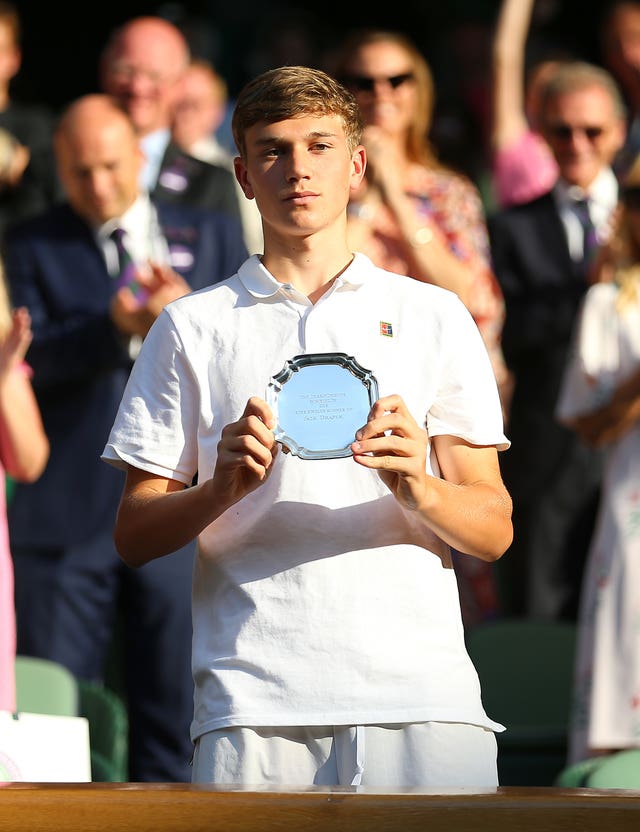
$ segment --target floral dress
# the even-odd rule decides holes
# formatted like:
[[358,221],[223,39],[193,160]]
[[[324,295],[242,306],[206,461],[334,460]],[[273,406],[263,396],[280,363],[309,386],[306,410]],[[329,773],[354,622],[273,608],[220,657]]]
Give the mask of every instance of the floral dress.
[[[609,750],[640,746],[640,423],[636,423],[631,430],[607,447],[599,512],[585,571],[578,623],[578,636],[569,750],[569,763],[588,758],[597,749]],[[620,312],[615,304],[619,288],[614,282],[594,285],[587,293],[577,324],[575,347],[569,362],[558,405],[558,417],[569,418],[593,411],[607,401],[614,389],[640,366],[640,299]]]

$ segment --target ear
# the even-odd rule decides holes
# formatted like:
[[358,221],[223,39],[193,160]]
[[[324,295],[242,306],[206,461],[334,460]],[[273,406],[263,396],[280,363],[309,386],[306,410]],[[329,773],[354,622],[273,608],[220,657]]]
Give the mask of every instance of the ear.
[[253,199],[255,196],[251,185],[249,181],[247,169],[241,157],[238,156],[234,158],[234,170],[236,178],[243,192],[248,199]]
[[354,150],[351,161],[351,167],[350,190],[354,191],[358,189],[364,176],[366,168],[366,151],[363,145],[360,145]]

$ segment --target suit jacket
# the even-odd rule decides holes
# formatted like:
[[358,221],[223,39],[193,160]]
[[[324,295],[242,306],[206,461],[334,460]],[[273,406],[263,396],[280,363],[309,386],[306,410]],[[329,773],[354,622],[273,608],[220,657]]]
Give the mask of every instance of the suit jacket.
[[158,203],[188,205],[226,213],[239,219],[241,217],[234,173],[220,165],[215,165],[196,158],[184,152],[174,144],[170,143],[167,147],[161,165],[156,185],[152,193],[153,200]]
[[550,192],[534,201],[506,209],[489,217],[488,224],[494,270],[505,296],[506,316],[502,338],[503,351],[508,365],[516,376],[508,430],[513,445],[504,458],[505,469],[515,471],[512,486],[525,497],[543,487],[559,466],[569,443],[575,442],[575,435],[555,421],[554,411],[571,342],[574,321],[587,285],[581,269],[571,259],[563,225],[552,196]]
[[[121,475],[99,459],[113,422],[132,365],[125,342],[110,320],[108,309],[116,285],[105,266],[103,255],[85,222],[65,203],[13,227],[5,241],[5,264],[13,305],[27,307],[31,313],[34,339],[26,357],[34,372],[33,383],[51,446],[50,460],[41,478],[34,484],[16,486],[9,513],[10,536],[14,545],[54,547],[82,541],[99,530],[112,528],[123,483]],[[159,222],[168,242],[173,267],[197,290],[233,274],[247,255],[240,222],[224,215],[183,206],[157,205]]]

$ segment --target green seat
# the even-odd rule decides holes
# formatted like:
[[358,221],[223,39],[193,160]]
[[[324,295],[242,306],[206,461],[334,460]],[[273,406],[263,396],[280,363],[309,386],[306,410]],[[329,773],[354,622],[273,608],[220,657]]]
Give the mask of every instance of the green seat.
[[586,787],[588,777],[598,766],[602,764],[604,758],[600,756],[579,761],[565,766],[556,778],[554,785],[563,788],[579,788]]
[[30,713],[69,716],[79,716],[79,699],[78,682],[72,673],[62,665],[50,660],[20,655],[16,657],[15,666],[17,710]]
[[566,764],[569,718],[573,684],[573,670],[577,628],[573,623],[507,618],[477,626],[467,635],[467,647],[480,679],[484,706],[489,716],[506,726],[506,731],[496,735],[498,746],[498,769],[500,784],[504,786],[552,786]]
[[80,714],[88,719],[91,755],[92,779],[99,782],[128,782],[128,715],[124,704],[118,695],[101,685],[81,679],[78,683],[79,687],[79,703]]
[[616,752],[603,757],[600,762],[587,777],[585,785],[590,788],[613,789],[640,789],[640,748]]

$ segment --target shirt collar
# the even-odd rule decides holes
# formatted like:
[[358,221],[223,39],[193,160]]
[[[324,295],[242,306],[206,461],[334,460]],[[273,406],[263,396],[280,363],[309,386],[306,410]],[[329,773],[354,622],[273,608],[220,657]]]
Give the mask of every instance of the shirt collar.
[[560,205],[569,205],[577,200],[587,199],[608,210],[613,210],[617,202],[618,196],[618,184],[617,179],[611,168],[603,168],[587,190],[569,184],[560,177],[554,187],[554,194]]
[[[244,262],[238,271],[238,277],[245,288],[255,299],[261,299],[272,297],[286,285],[271,274],[261,262],[259,255],[254,254]],[[336,284],[338,288],[345,287],[356,289],[365,282],[367,269],[372,266],[371,261],[364,255],[360,253],[355,253],[353,260],[337,279]]]
[[95,232],[99,240],[103,240],[110,236],[114,229],[118,227],[123,228],[128,235],[132,236],[136,236],[136,230],[142,228],[147,230],[150,226],[154,210],[150,199],[147,192],[139,195],[135,201],[125,213],[120,216],[109,219],[102,225],[97,228]]
[[171,131],[167,128],[162,128],[144,136],[140,140],[140,146],[146,158],[146,164],[142,166],[141,177],[141,182],[145,188],[151,191],[157,181],[162,161],[171,137]]

